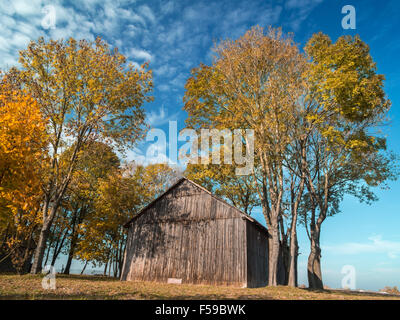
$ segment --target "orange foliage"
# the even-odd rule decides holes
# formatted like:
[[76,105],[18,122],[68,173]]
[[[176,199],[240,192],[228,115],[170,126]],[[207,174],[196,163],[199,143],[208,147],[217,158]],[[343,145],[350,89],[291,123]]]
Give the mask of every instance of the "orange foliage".
[[40,222],[40,216],[38,212],[40,206],[41,194],[40,182],[45,163],[47,143],[46,136],[46,121],[42,116],[37,102],[23,92],[19,92],[13,89],[6,84],[2,84],[0,88],[0,229],[4,229],[6,225],[13,230],[14,235],[9,241],[13,242],[23,240],[31,233],[32,227]]

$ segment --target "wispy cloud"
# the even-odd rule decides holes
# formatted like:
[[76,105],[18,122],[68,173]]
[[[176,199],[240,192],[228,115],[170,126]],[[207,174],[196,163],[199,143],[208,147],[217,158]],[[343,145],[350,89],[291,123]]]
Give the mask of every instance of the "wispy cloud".
[[[138,8],[129,6],[135,1],[111,0],[83,0],[78,3],[70,1],[58,0],[51,1],[43,0],[1,0],[0,5],[0,68],[7,68],[17,64],[18,56],[18,51],[25,48],[30,40],[35,40],[41,36],[48,38],[57,39],[73,37],[77,39],[94,40],[99,34],[113,45],[118,44],[122,34],[125,41],[132,37],[136,36],[139,30],[143,32],[146,28],[147,22],[154,23],[155,17],[150,8],[144,5]],[[53,7],[55,14],[55,28],[44,28],[43,23],[46,13],[44,8],[48,5]],[[144,48],[138,48],[136,43],[135,47],[137,58],[150,60],[154,57]],[[127,47],[130,48],[129,41]]]
[[147,18],[151,23],[155,23],[156,21],[156,20],[155,16],[153,12],[150,8],[150,7],[146,5],[141,5],[138,10],[141,15]]
[[145,50],[134,48],[130,48],[129,53],[129,58],[131,58],[141,60],[150,61],[154,58],[153,57],[150,52],[149,52]]
[[290,0],[285,2],[285,6],[284,7],[287,13],[287,23],[295,32],[299,29],[301,25],[309,16],[316,6],[323,2],[323,0]]
[[359,254],[372,253],[376,253],[387,254],[389,258],[393,259],[397,258],[400,253],[400,242],[385,240],[384,241],[381,235],[376,235],[368,238],[369,241],[365,242],[349,242],[341,244],[323,246],[323,250],[325,250],[337,254],[354,255]]
[[169,122],[170,121],[176,121],[178,120],[179,112],[176,112],[168,116],[168,112],[165,108],[163,104],[158,110],[154,111],[150,111],[147,115],[147,121],[150,126],[150,127],[154,128],[158,126],[160,126]]

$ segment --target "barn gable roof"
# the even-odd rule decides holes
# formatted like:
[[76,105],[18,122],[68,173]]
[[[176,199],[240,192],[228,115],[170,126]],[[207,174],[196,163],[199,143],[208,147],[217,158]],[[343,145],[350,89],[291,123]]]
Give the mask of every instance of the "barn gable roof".
[[139,211],[136,215],[123,225],[126,228],[128,228],[130,224],[140,216],[145,213],[147,209],[166,195],[181,184],[182,182],[186,181],[192,184],[198,188],[212,196],[216,200],[225,204],[234,209],[238,214],[242,216],[242,218],[246,219],[260,228],[265,232],[269,232],[263,225],[253,218],[241,210],[222,199],[218,197],[205,188],[189,179],[184,177],[183,177],[178,180],[170,187],[163,193],[148,204]]

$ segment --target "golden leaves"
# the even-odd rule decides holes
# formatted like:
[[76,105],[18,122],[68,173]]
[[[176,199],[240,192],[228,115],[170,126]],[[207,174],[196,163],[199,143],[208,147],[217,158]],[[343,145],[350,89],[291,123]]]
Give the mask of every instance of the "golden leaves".
[[111,50],[106,42],[98,38],[93,42],[83,40],[77,41],[72,38],[65,41],[61,40],[51,40],[47,42],[41,37],[38,41],[30,43],[27,49],[20,52],[20,62],[23,68],[21,75],[26,88],[40,104],[44,113],[54,125],[53,133],[51,139],[55,145],[60,130],[65,127],[67,136],[77,137],[84,132],[90,132],[98,137],[110,137],[117,143],[121,145],[133,143],[144,134],[144,111],[141,107],[144,102],[153,99],[148,94],[152,88],[151,73],[146,63],[139,71],[130,66],[126,66],[126,58],[116,50]]
[[298,120],[297,116],[301,111],[299,100],[304,91],[302,75],[305,65],[305,60],[294,43],[291,35],[287,36],[283,34],[281,30],[271,28],[266,32],[260,27],[254,27],[239,39],[222,41],[215,49],[217,56],[212,66],[201,65],[192,71],[192,77],[187,81],[184,101],[186,110],[189,114],[188,125],[195,127],[227,128],[231,129],[244,128],[254,129],[256,138],[255,147],[259,157],[266,152],[272,155],[269,159],[278,159],[292,139],[289,132],[297,126]]
[[18,233],[23,233],[24,229],[40,223],[39,207],[42,194],[40,189],[43,173],[45,169],[47,146],[46,121],[43,117],[38,104],[29,96],[22,92],[18,92],[10,88],[8,84],[3,83],[0,90],[0,186],[0,215],[14,227]]
[[383,75],[376,74],[376,66],[369,52],[369,48],[358,36],[342,36],[333,44],[328,36],[321,33],[317,33],[308,42],[305,49],[309,59],[309,67],[305,76],[312,91],[314,99],[318,99],[322,107],[326,110],[331,110],[338,114],[346,121],[357,122],[361,122],[386,112],[390,106],[390,101],[386,100],[385,94],[383,90]]
[[112,172],[106,177],[99,179],[98,186],[92,199],[94,203],[93,211],[82,225],[82,236],[78,244],[77,255],[80,259],[90,260],[100,262],[106,262],[109,257],[109,254],[118,248],[124,240],[126,235],[122,226],[140,210],[144,206],[165,190],[173,181],[177,173],[166,164],[156,164],[145,166],[130,164],[120,170],[116,170]]

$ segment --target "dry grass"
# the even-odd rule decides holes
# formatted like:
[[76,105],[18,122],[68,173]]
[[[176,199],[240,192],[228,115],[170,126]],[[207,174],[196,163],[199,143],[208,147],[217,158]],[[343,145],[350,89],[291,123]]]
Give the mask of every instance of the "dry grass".
[[0,275],[0,299],[195,299],[199,300],[206,299],[298,299],[302,300],[339,299],[400,299],[400,296],[364,293],[336,290],[313,291],[306,289],[284,287],[244,288],[236,288],[219,286],[193,285],[177,285],[161,283],[143,282],[123,282],[105,277],[91,276],[71,276],[57,275],[56,290],[46,290],[41,287],[42,275]]

